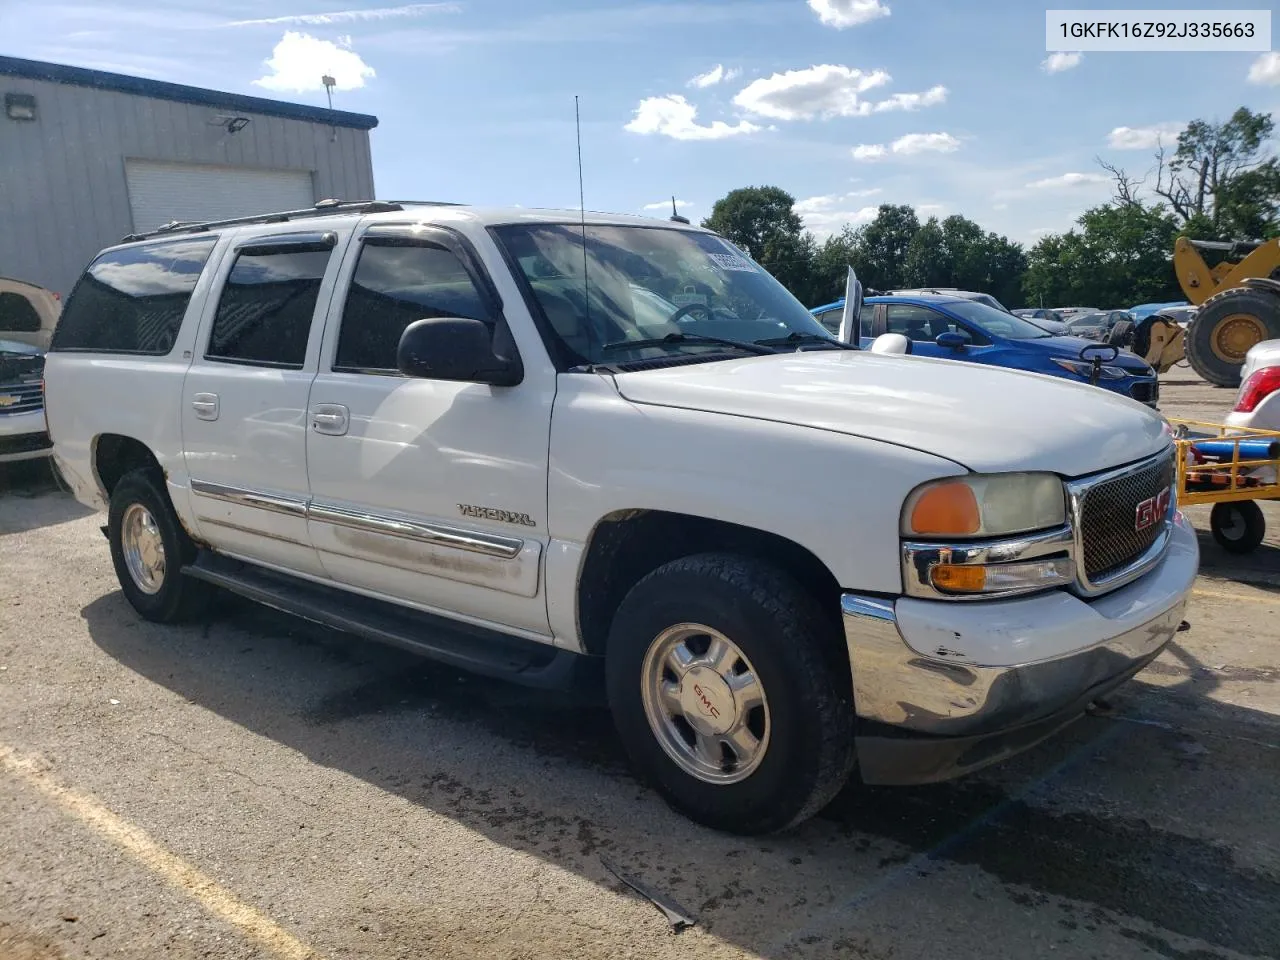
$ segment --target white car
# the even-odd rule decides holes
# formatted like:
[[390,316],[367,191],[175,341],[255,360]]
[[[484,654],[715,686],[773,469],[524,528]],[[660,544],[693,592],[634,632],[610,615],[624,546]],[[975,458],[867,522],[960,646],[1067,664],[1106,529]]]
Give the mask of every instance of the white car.
[[[1177,630],[1198,564],[1197,540],[1172,501],[1175,453],[1163,419],[1139,403],[1082,384],[986,366],[873,354],[836,341],[780,284],[721,237],[695,226],[581,212],[377,203],[174,228],[102,252],[70,296],[45,368],[56,461],[80,500],[106,511],[110,551],[124,596],[142,617],[161,622],[196,616],[216,586],[381,642],[524,683],[574,687],[587,702],[604,693],[632,761],[679,811],[714,827],[753,834],[783,828],[817,812],[853,773],[868,783],[919,783],[954,776],[1001,759],[1048,736],[1155,657]],[[857,294],[842,329],[857,329]]]
[[59,295],[34,284],[0,276],[0,339],[24,343],[43,350],[47,348],[60,313],[60,300]]
[[1227,415],[1225,422],[1230,427],[1280,431],[1280,340],[1267,340],[1254,345],[1247,353],[1241,372],[1242,380],[1232,412]]
[[42,351],[25,343],[0,338],[0,464],[49,457],[51,445],[46,428],[42,377],[44,358]]

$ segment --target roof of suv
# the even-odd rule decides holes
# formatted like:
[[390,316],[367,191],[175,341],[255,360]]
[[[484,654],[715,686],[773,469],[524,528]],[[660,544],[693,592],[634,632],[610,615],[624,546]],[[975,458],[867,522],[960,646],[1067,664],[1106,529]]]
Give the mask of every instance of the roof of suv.
[[167,224],[147,233],[126,236],[121,243],[190,235],[231,228],[261,228],[275,233],[282,223],[305,222],[308,226],[323,227],[331,220],[344,220],[353,216],[365,216],[379,221],[402,222],[406,220],[441,223],[467,221],[484,226],[532,222],[661,227],[707,233],[704,228],[687,223],[640,216],[568,209],[546,209],[515,206],[474,206],[438,201],[343,201],[331,200],[318,202],[315,207],[212,221]]

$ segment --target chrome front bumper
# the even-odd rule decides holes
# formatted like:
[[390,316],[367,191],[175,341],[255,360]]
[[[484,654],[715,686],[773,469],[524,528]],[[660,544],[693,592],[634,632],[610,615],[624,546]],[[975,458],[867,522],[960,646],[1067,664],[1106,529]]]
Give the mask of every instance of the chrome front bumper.
[[978,603],[879,598],[846,593],[841,600],[859,724],[858,751],[862,780],[871,783],[917,783],[945,779],[974,770],[1029,747],[1079,716],[1090,702],[1129,678],[1157,656],[1178,629],[1199,562],[1195,534],[1181,518],[1174,524],[1165,556],[1141,578],[1098,599],[1087,600],[1060,589],[1025,598]]

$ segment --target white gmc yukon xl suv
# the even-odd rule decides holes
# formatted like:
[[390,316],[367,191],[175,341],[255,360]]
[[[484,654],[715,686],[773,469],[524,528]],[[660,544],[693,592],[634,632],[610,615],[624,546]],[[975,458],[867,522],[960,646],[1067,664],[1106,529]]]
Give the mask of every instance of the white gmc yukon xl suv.
[[142,617],[164,622],[197,616],[218,589],[475,671],[606,698],[631,759],[677,809],[712,827],[751,833],[781,829],[818,811],[853,773],[867,783],[918,783],[954,776],[1005,757],[1051,734],[1155,657],[1178,628],[1198,563],[1197,540],[1173,503],[1174,449],[1164,420],[1140,404],[1099,389],[1005,369],[862,351],[836,341],[781,285],[727,241],[699,227],[631,217],[433,204],[335,204],[320,209],[165,229],[106,250],[91,263],[67,303],[46,362],[47,416],[58,466],[81,500],[109,513],[105,530],[123,594]]

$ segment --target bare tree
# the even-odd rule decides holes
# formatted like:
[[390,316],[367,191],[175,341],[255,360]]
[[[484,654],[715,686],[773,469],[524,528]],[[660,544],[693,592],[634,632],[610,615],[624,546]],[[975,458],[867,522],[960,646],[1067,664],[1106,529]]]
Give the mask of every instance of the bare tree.
[[1113,197],[1114,202],[1122,206],[1130,206],[1140,204],[1139,192],[1146,180],[1146,177],[1136,178],[1128,174],[1126,170],[1116,165],[1104,161],[1101,157],[1095,156],[1095,162],[1112,177],[1115,191]]

